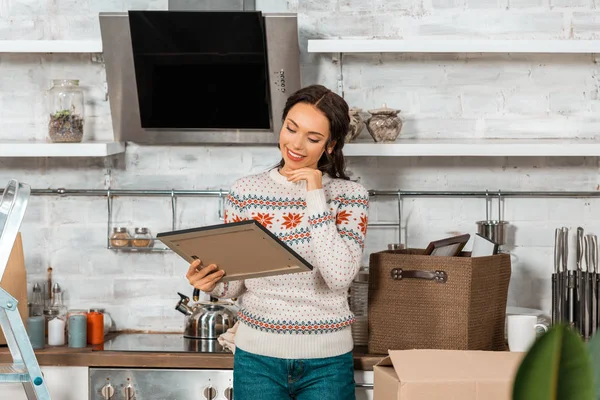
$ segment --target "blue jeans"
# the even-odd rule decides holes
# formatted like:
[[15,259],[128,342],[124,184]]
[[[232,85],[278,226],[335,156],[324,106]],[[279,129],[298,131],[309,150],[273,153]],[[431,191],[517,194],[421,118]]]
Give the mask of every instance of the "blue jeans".
[[351,352],[339,356],[313,359],[300,359],[290,360],[263,356],[245,352],[238,347],[235,351],[233,376],[234,400],[283,400],[287,399],[302,400],[355,400],[354,362]]

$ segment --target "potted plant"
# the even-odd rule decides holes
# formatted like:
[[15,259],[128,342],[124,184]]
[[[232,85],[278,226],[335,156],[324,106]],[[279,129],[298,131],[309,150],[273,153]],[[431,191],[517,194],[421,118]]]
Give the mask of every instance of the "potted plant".
[[567,325],[561,324],[551,327],[549,331],[538,339],[524,357],[515,377],[513,389],[513,400],[600,400],[600,334],[596,334],[587,344],[583,341],[580,335]]

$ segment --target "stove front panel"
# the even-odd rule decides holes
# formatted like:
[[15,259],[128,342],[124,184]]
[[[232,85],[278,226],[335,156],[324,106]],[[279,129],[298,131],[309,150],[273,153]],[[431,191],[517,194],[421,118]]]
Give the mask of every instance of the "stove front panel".
[[202,399],[221,400],[232,399],[233,371],[229,370],[135,369],[101,368],[89,368],[89,376],[90,400],[102,400],[106,399],[117,400],[198,400]]

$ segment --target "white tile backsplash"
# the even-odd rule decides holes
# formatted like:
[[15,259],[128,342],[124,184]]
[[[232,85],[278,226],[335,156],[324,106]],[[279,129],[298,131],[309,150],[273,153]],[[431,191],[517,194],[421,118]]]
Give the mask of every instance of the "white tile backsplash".
[[[514,54],[349,54],[344,56],[344,92],[350,105],[366,111],[384,104],[402,110],[403,138],[506,138],[597,137],[600,124],[597,88],[598,67],[590,55]],[[173,253],[129,253],[107,250],[107,205],[104,197],[33,196],[22,228],[29,282],[44,280],[47,268],[52,266],[54,280],[62,285],[70,307],[106,306],[120,329],[181,331],[184,317],[174,309],[178,291],[191,296],[191,287],[185,282],[186,263]],[[259,10],[298,12],[303,84],[320,83],[336,89],[339,69],[328,54],[307,54],[306,39],[321,37],[405,38],[435,37],[512,39],[597,38],[599,15],[589,0],[573,2],[538,0],[481,0],[307,1],[257,0]],[[128,145],[126,153],[105,159],[47,158],[0,159],[0,183],[15,177],[37,188],[105,189],[108,169],[112,189],[228,189],[234,180],[246,174],[262,172],[280,161],[277,147],[182,146],[177,147]],[[387,158],[359,157],[348,159],[349,174],[370,189],[437,190],[598,190],[598,157],[517,158],[444,157]],[[110,140],[112,136],[109,103],[104,96],[105,74],[103,64],[93,62],[89,54],[0,54],[0,139],[43,140],[46,135],[46,92],[55,78],[79,78],[86,94],[86,139]],[[509,304],[549,310],[554,228],[584,226],[587,232],[599,233],[598,199],[505,199],[503,215],[511,223],[508,236],[513,262]],[[166,9],[167,0],[98,1],[80,0],[49,2],[30,0],[0,0],[0,39],[99,39],[98,12],[134,9]],[[436,198],[403,198],[403,238],[412,247],[425,247],[430,240],[456,233],[475,233],[475,221],[485,218],[484,199]],[[112,226],[146,226],[154,234],[172,227],[169,197],[118,197],[113,202]],[[218,198],[177,198],[177,228],[188,228],[218,222]],[[363,263],[368,263],[368,254],[399,240],[397,227],[370,228]],[[370,221],[396,221],[397,210],[396,198],[373,198]],[[359,140],[372,141],[365,129]]]

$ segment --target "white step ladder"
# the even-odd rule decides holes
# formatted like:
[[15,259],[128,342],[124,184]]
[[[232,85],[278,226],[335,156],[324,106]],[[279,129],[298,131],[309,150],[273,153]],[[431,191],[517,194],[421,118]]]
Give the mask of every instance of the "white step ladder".
[[[0,383],[22,383],[28,400],[50,400],[50,396],[26,330],[17,308],[18,301],[5,290],[0,287],[0,326],[4,334],[13,360],[13,364],[0,364]],[[30,195],[30,187],[15,180],[10,180],[0,199],[0,280],[1,280],[22,222]],[[0,385],[0,394],[2,390]]]

